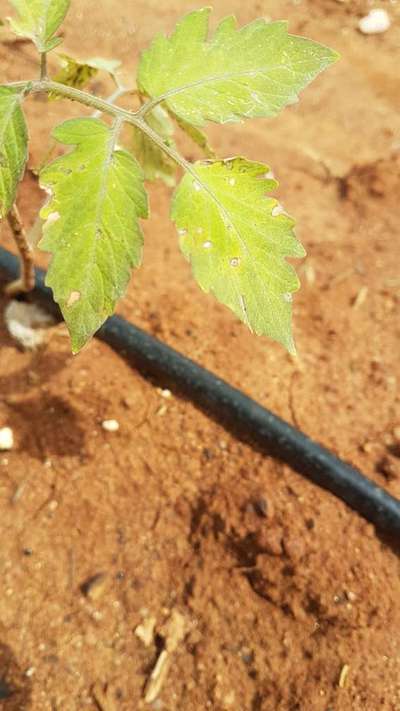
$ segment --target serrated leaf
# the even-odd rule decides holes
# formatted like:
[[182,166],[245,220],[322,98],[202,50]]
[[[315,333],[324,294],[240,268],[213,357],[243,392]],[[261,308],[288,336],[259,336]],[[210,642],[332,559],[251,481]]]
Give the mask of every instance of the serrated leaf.
[[180,127],[191,139],[194,143],[200,147],[204,154],[208,158],[215,158],[215,153],[208,141],[207,135],[197,127],[181,118],[179,115],[173,114],[177,122]]
[[22,94],[6,87],[0,87],[0,217],[4,217],[8,212],[14,203],[18,184],[22,177],[28,156],[28,134],[25,119],[21,106]]
[[68,120],[56,128],[53,134],[57,141],[74,147],[72,151],[56,160],[41,172],[40,183],[51,195],[50,202],[41,210],[41,217],[47,220],[39,247],[54,254],[45,281],[53,291],[70,331],[73,351],[78,352],[112,312],[118,299],[123,295],[129,280],[131,267],[137,267],[141,260],[143,238],[138,219],[147,216],[147,198],[143,185],[143,175],[140,167],[128,152],[115,148],[118,132],[96,118]]
[[[134,128],[133,133],[132,150],[144,171],[145,179],[151,181],[158,179],[163,180],[167,185],[171,187],[175,185],[176,164],[149,138],[143,132],[138,129]],[[173,145],[173,136],[174,128],[166,111],[160,106],[156,106],[153,111],[146,116],[146,121],[153,130],[157,132],[168,146]]]
[[267,176],[268,166],[241,158],[234,158],[225,161],[195,163],[192,174],[185,175],[175,194],[172,207],[172,218],[176,223],[180,237],[181,249],[192,265],[194,276],[203,290],[214,294],[218,300],[226,305],[257,334],[265,334],[285,345],[290,352],[295,352],[291,329],[291,293],[298,289],[299,282],[293,267],[285,261],[285,257],[303,257],[305,252],[293,233],[293,220],[285,214],[274,215],[279,211],[278,201],[264,194],[276,188],[277,182]]
[[117,60],[108,60],[96,57],[85,60],[78,60],[64,53],[58,55],[62,65],[61,69],[54,77],[54,81],[69,86],[80,89],[87,85],[92,78],[100,71],[106,71],[115,81],[115,74],[121,63]]
[[11,3],[20,16],[16,19],[10,18],[10,23],[13,30],[17,35],[31,39],[41,53],[47,52],[54,48],[62,41],[61,38],[52,36],[59,28],[67,13],[70,4],[70,0],[11,0]]
[[338,55],[330,49],[310,40],[287,34],[287,22],[269,22],[259,19],[237,30],[235,18],[229,17],[221,22],[213,36],[207,40],[208,30],[209,8],[205,8],[188,14],[181,20],[170,38],[160,35],[156,37],[148,49],[142,54],[139,66],[138,83],[140,90],[154,100],[165,101],[169,109],[190,123],[201,127],[206,119],[221,123],[245,118],[274,116],[286,105],[296,101],[298,93],[320,72],[337,59]]

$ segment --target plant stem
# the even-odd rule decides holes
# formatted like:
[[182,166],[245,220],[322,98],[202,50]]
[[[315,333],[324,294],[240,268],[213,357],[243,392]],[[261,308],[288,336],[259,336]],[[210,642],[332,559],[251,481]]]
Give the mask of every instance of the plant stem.
[[134,112],[126,110],[108,101],[78,89],[50,80],[43,80],[39,81],[15,82],[4,85],[11,88],[18,89],[26,95],[30,93],[55,93],[70,100],[78,102],[95,110],[113,117],[136,127],[145,134],[165,153],[185,171],[192,175],[193,177],[209,195],[216,204],[226,220],[231,222],[224,207],[207,184],[202,181],[192,164],[187,161],[174,149],[166,144],[162,138],[146,123],[143,117],[154,104],[155,100],[151,100],[142,105],[138,111]]
[[[133,90],[120,86],[116,88],[116,89],[106,100],[108,103],[113,104],[122,96],[128,93],[132,93],[130,92]],[[103,113],[99,110],[97,110],[93,112],[92,116],[93,118],[97,118]]]
[[173,149],[165,144],[162,138],[154,131],[149,126],[142,118],[143,109],[148,105],[146,103],[136,112],[129,111],[118,106],[108,100],[105,100],[81,90],[56,82],[45,79],[40,81],[35,80],[31,81],[7,83],[5,86],[23,91],[26,95],[40,93],[53,93],[72,101],[76,101],[97,111],[118,118],[122,121],[132,125],[139,129],[147,135],[171,158],[182,167],[192,173],[197,177],[191,165]]
[[27,237],[17,206],[14,204],[7,216],[7,219],[20,255],[21,269],[21,273],[18,279],[7,285],[5,290],[8,295],[14,295],[23,292],[30,292],[34,287],[35,282],[34,267],[32,249]]
[[40,81],[47,80],[48,76],[47,69],[47,54],[44,52],[40,54]]

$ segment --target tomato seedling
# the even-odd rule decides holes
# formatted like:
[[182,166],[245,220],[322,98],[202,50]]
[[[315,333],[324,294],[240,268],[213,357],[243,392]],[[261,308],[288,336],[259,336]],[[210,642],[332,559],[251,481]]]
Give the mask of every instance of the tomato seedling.
[[[288,34],[286,22],[267,22],[261,18],[239,29],[233,16],[223,20],[212,35],[208,32],[209,8],[197,10],[183,17],[170,37],[158,35],[139,59],[136,89],[128,91],[118,83],[118,63],[97,58],[82,62],[61,54],[62,69],[50,80],[47,69],[47,54],[62,41],[56,34],[69,8],[69,0],[11,0],[18,17],[10,20],[12,31],[33,41],[40,55],[40,78],[6,84],[0,87],[0,216],[7,216],[21,254],[22,266],[21,278],[11,290],[32,288],[32,259],[15,202],[17,187],[24,173],[28,155],[28,135],[22,103],[33,94],[47,94],[51,99],[62,97],[92,108],[97,115],[65,121],[52,132],[55,140],[71,149],[40,170],[40,185],[50,196],[39,214],[44,221],[39,248],[53,254],[46,278],[69,328],[73,351],[77,353],[114,310],[118,299],[125,293],[132,269],[140,265],[143,239],[140,220],[149,214],[145,179],[161,178],[174,185],[177,165],[184,173],[172,199],[171,216],[177,227],[181,250],[192,266],[194,276],[203,291],[211,292],[257,334],[266,334],[294,351],[291,326],[292,294],[300,286],[294,269],[285,259],[306,254],[294,235],[292,219],[282,211],[276,199],[267,195],[278,187],[267,165],[240,157],[217,160],[202,130],[207,120],[218,123],[237,122],[247,118],[272,117],[297,100],[298,93],[322,70],[336,60],[337,53],[311,40]],[[177,125],[201,147],[206,159],[189,163],[175,146],[173,135]],[[98,70],[110,73],[117,86],[110,99],[102,99],[83,89]],[[134,95],[139,106],[129,111],[116,103],[123,93]],[[129,147],[120,147],[122,127],[127,124],[134,129]]]

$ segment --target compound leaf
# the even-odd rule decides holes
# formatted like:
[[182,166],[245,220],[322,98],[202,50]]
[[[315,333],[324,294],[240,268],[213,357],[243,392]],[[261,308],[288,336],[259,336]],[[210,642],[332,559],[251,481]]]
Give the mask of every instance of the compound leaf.
[[57,159],[42,171],[40,177],[41,184],[51,195],[49,202],[41,211],[41,217],[47,220],[39,247],[54,254],[45,281],[53,290],[55,299],[59,304],[70,331],[73,351],[77,353],[112,312],[118,299],[123,295],[129,280],[131,267],[137,267],[141,260],[143,238],[138,219],[147,216],[147,198],[143,185],[143,175],[140,167],[128,152],[116,148],[118,133],[117,126],[110,127],[95,118],[67,120],[52,132],[57,141],[75,147],[72,151]]
[[282,212],[276,200],[264,195],[277,187],[277,182],[268,177],[268,166],[241,158],[234,158],[224,161],[195,163],[192,174],[187,173],[177,189],[172,206],[172,217],[177,226],[183,253],[191,263],[196,280],[204,291],[213,293],[217,299],[226,305],[257,334],[265,334],[285,345],[290,352],[295,352],[291,329],[291,293],[298,288],[299,282],[293,267],[285,261],[285,257],[301,257],[305,255],[304,249],[294,236],[292,219]]
[[154,101],[165,101],[169,109],[188,122],[197,126],[203,125],[206,119],[221,123],[245,118],[274,116],[286,105],[296,101],[298,93],[320,72],[337,59],[338,55],[330,49],[310,40],[288,34],[286,22],[269,22],[259,19],[237,30],[235,18],[229,17],[222,21],[213,36],[207,40],[209,9],[205,8],[188,14],[181,20],[170,38],[159,34],[141,57],[138,74],[138,87]]
[[8,213],[14,202],[18,183],[22,177],[28,156],[28,137],[25,119],[21,106],[22,94],[6,87],[0,87],[0,217],[4,217]]
[[31,39],[41,53],[48,52],[59,44],[62,40],[58,37],[53,36],[60,26],[66,15],[70,5],[70,0],[11,0],[11,3],[19,15],[18,19],[10,19],[10,23],[13,30],[17,35]]
[[[171,159],[149,138],[139,129],[133,128],[133,136],[132,149],[144,171],[145,179],[152,181],[158,179],[163,180],[167,185],[171,187],[175,185],[176,163]],[[160,106],[156,106],[146,117],[146,121],[150,126],[164,141],[166,145],[173,146],[173,136],[174,128],[165,109]]]

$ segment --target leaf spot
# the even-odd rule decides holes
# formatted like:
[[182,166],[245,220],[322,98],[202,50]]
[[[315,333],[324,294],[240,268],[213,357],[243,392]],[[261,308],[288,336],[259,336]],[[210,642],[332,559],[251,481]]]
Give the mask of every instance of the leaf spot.
[[55,211],[50,213],[49,214],[46,221],[45,226],[46,228],[57,221],[60,217],[60,216],[59,212]]
[[283,206],[280,204],[278,204],[273,208],[271,213],[273,217],[275,217],[285,212]]
[[199,182],[197,181],[193,181],[193,186],[196,191],[200,191],[201,190],[201,186]]
[[234,257],[230,259],[230,266],[234,267],[238,267],[240,264],[240,258],[236,257]]
[[284,293],[283,296],[283,298],[286,302],[291,303],[293,298],[291,293]]
[[230,178],[228,182],[229,182],[229,185],[234,186],[236,182],[235,178]]
[[178,234],[181,236],[185,236],[187,234],[187,230],[183,228],[179,228],[181,229],[178,229]]
[[211,241],[209,240],[205,241],[202,245],[204,249],[208,249],[212,248],[213,245]]
[[67,307],[71,307],[72,306],[79,301],[81,297],[81,293],[78,291],[72,291],[70,294],[66,303]]

